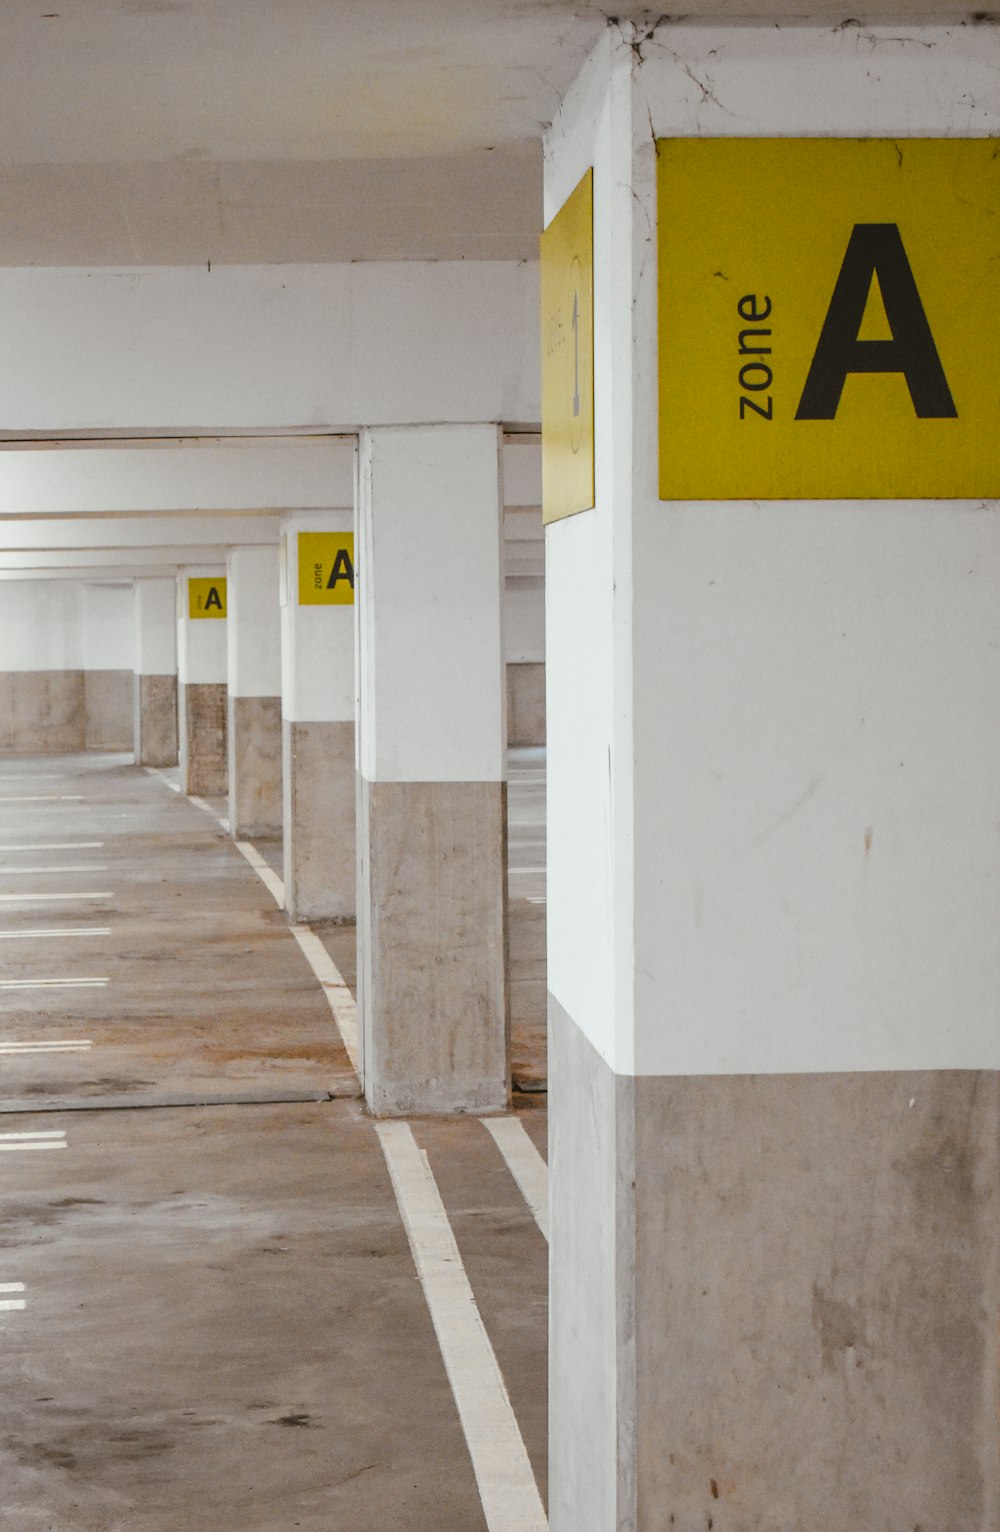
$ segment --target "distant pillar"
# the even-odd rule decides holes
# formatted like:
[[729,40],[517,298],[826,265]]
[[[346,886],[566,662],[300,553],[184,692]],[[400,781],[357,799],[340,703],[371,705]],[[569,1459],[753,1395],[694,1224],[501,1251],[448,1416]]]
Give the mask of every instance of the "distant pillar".
[[292,921],[354,920],[356,904],[355,832],[354,621],[355,567],[352,511],[301,513],[284,523],[281,609],[284,867],[286,909]]
[[499,439],[495,426],[394,427],[365,433],[361,441],[359,581],[359,999],[363,1024],[365,1093],[375,1113],[459,1112],[502,1108],[508,1100],[506,975],[506,808]]
[[227,556],[228,730],[229,822],[233,837],[279,836],[282,828],[282,783],[281,658],[279,588],[279,550],[278,545],[231,548]]
[[208,568],[184,568],[179,577],[178,650],[179,704],[179,749],[182,790],[196,796],[225,796],[228,787],[227,698],[226,578],[223,570]]
[[133,738],[136,763],[143,766],[163,767],[176,765],[178,760],[177,608],[177,587],[173,577],[136,580],[133,592],[134,654],[133,693]]

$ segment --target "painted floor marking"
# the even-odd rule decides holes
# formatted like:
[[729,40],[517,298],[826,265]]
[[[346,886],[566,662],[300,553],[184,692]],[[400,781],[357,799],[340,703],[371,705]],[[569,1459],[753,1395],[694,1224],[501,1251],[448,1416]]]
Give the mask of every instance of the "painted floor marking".
[[112,891],[81,891],[72,893],[12,894],[0,894],[0,902],[9,903],[17,903],[72,900],[89,899],[109,899],[113,897]]
[[222,828],[228,833],[228,821],[218,814],[210,804],[201,797],[189,794],[187,796],[190,803],[207,813]]
[[452,1389],[472,1463],[489,1532],[545,1532],[548,1522],[503,1376],[488,1337],[427,1157],[418,1147],[408,1124],[396,1121],[375,1124]]
[[106,987],[109,982],[108,977],[98,977],[74,977],[51,979],[29,979],[0,981],[0,990],[46,989],[53,988]]
[[0,867],[0,876],[18,876],[63,873],[103,872],[108,870],[107,864],[78,864],[72,865],[31,866],[15,867]]
[[520,1120],[514,1117],[481,1118],[483,1125],[494,1139],[541,1232],[548,1241],[549,1235],[549,1196],[547,1164]]
[[320,939],[308,926],[292,924],[289,928],[324,991],[355,1073],[360,1078],[360,1054],[356,1004],[350,990]]
[[0,931],[0,939],[19,939],[98,936],[105,937],[111,935],[111,928],[57,928],[20,931]]
[[23,1152],[67,1149],[67,1145],[65,1131],[47,1131],[43,1132],[24,1132],[0,1133],[0,1152]]
[[143,769],[149,774],[158,778],[165,783],[168,788],[175,793],[180,793],[180,785],[169,778],[164,772],[157,768],[153,767],[144,767]]
[[284,909],[284,882],[270,867],[253,845],[245,841],[235,841],[236,847],[256,872],[273,897],[279,909]]
[[13,1056],[21,1054],[40,1054],[62,1052],[89,1051],[93,1045],[91,1040],[61,1040],[63,1041],[11,1042],[0,1042],[0,1056]]
[[13,796],[6,796],[0,797],[0,803],[55,802],[80,802],[84,801],[83,795],[55,794],[34,794],[36,795]]
[[[0,1311],[14,1311],[26,1309],[26,1299],[8,1298],[1,1298],[0,1303]],[[8,1283],[0,1283],[0,1294],[24,1293],[26,1289],[25,1283],[12,1282]]]
[[9,845],[0,843],[0,854],[11,852],[32,852],[44,850],[90,849],[102,849],[105,844],[102,840],[92,842],[72,842],[50,843],[21,844]]

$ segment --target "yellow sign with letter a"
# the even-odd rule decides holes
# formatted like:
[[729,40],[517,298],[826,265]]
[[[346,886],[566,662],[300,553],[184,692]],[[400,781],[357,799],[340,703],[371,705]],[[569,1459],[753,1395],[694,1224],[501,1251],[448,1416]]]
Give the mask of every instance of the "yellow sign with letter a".
[[208,578],[202,577],[190,577],[188,581],[189,615],[191,619],[225,619],[227,614],[227,582],[225,577]]
[[593,206],[593,172],[589,170],[541,236],[542,427],[543,521],[547,523],[594,507]]
[[354,537],[352,533],[300,532],[298,536],[298,588],[300,605],[327,604],[354,604],[355,595]]
[[904,139],[680,139],[659,141],[659,381],[660,497],[664,499],[886,498],[985,498],[1000,495],[1000,162],[996,140]]

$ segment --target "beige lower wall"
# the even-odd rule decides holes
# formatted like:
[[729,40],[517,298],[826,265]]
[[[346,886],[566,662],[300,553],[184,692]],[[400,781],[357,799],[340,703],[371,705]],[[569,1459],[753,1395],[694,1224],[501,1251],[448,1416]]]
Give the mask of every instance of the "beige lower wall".
[[7,753],[71,753],[85,749],[85,683],[83,670],[15,672],[0,673],[0,751]]
[[550,1009],[550,1162],[552,1194],[551,1532],[701,1532],[705,1528],[883,1529],[887,1532],[995,1532],[1000,1496],[998,1333],[1000,1305],[1000,1075],[975,1071],[715,1077],[616,1077],[554,1000]]
[[133,672],[129,670],[89,670],[84,673],[85,730],[85,748],[104,751],[133,751]]
[[506,665],[508,744],[512,746],[544,746],[546,741],[545,663],[530,662],[512,663]]

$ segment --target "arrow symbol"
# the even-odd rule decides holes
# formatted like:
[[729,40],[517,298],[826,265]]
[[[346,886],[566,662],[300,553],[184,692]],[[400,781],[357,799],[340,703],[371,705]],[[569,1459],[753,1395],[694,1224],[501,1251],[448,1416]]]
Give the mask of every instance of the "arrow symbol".
[[574,335],[574,379],[573,416],[577,417],[580,413],[579,374],[579,316],[578,293],[574,290],[574,300],[572,314],[572,323]]

